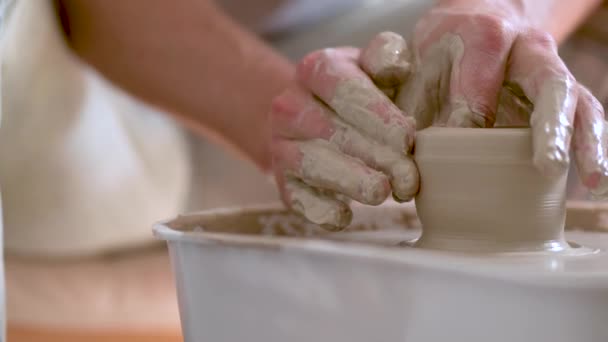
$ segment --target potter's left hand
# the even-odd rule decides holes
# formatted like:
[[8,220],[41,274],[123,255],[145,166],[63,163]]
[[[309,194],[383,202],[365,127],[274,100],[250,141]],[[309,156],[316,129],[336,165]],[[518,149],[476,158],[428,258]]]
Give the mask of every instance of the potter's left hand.
[[[443,1],[420,20],[415,29],[412,45],[413,73],[396,98],[397,105],[406,113],[415,117],[418,129],[433,125],[465,127],[492,127],[496,125],[530,125],[533,133],[534,163],[547,177],[562,174],[568,167],[571,140],[577,166],[583,183],[596,195],[605,195],[608,191],[608,166],[604,134],[606,127],[603,108],[590,92],[576,81],[558,55],[556,43],[550,34],[536,28],[511,1],[452,1]],[[530,110],[499,110],[499,103],[517,102],[512,93],[530,101],[518,101]]]
[[270,147],[274,171],[281,197],[287,206],[313,222],[333,230],[346,227],[353,218],[348,202],[349,198],[368,205],[380,205],[391,192],[395,198],[404,201],[411,199],[418,190],[418,173],[410,154],[415,132],[414,122],[397,108],[390,97],[393,89],[403,81],[409,71],[409,63],[403,59],[406,54],[407,47],[401,37],[395,34],[380,34],[372,40],[368,48],[362,50],[350,47],[337,47],[314,51],[303,58],[297,66],[294,81],[273,100],[269,116],[271,132]]

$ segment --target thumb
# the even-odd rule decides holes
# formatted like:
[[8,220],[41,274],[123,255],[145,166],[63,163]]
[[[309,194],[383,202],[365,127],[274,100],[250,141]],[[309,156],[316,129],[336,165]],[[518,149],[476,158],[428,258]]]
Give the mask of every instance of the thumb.
[[405,39],[397,33],[385,31],[376,35],[362,51],[359,60],[359,65],[378,86],[382,88],[390,88],[398,86],[405,81],[411,70],[410,55]]

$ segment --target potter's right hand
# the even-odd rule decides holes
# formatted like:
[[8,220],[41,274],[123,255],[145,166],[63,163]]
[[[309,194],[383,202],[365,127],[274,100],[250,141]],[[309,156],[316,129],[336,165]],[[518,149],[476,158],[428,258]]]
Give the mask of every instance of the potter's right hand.
[[311,221],[331,229],[339,229],[349,225],[352,214],[347,202],[349,198],[368,205],[380,205],[392,191],[394,198],[404,201],[410,200],[418,190],[418,172],[408,153],[412,147],[415,130],[413,120],[405,117],[381,88],[391,88],[401,81],[408,71],[409,65],[405,60],[405,42],[398,36],[397,49],[393,47],[388,55],[381,51],[388,43],[384,37],[378,36],[365,51],[348,47],[319,50],[308,55],[297,66],[296,79],[291,86],[273,101],[271,113],[273,167],[282,198],[285,204]]
[[[548,177],[561,176],[568,170],[571,142],[581,181],[596,195],[608,195],[608,165],[606,124],[602,107],[590,92],[576,81],[558,54],[557,45],[552,36],[540,28],[535,18],[551,16],[553,8],[574,6],[574,2],[558,2],[498,0],[494,1],[474,0],[445,0],[440,2],[418,22],[414,31],[412,44],[413,72],[396,98],[397,105],[410,115],[415,116],[418,129],[433,125],[460,127],[494,127],[495,123],[505,126],[530,126],[533,137],[533,160],[536,167]],[[507,107],[508,103],[519,104],[517,111]]]

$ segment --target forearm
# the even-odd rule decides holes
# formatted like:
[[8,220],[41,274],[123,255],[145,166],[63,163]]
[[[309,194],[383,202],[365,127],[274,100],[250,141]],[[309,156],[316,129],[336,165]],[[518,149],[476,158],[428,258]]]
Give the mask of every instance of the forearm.
[[244,153],[264,169],[269,169],[270,161],[267,143],[268,133],[267,114],[271,100],[292,78],[293,68],[290,63],[252,35],[242,30],[208,1],[183,0],[179,1],[153,0],[108,1],[103,0],[62,0],[68,22],[69,39],[74,50],[85,60],[116,84],[144,100],[167,110],[196,130],[219,136]]
[[515,15],[522,19],[527,21],[534,26],[551,33],[558,43],[564,41],[571,32],[596,8],[602,3],[602,0],[579,0],[575,1],[553,0],[442,0],[438,2],[442,6],[454,6],[466,8],[468,11],[471,7],[476,8],[489,8]]

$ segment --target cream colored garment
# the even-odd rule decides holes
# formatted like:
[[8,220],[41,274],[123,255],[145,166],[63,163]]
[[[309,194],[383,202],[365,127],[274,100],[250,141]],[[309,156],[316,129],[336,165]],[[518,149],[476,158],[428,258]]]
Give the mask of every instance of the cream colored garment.
[[128,98],[77,61],[65,45],[50,1],[17,1],[6,22],[0,53],[2,58],[2,110],[3,124],[0,130],[0,182],[3,191],[6,250],[11,253],[45,255],[71,255],[90,254],[152,241],[150,226],[154,221],[175,215],[179,211],[187,193],[189,172],[187,150],[180,132],[167,117]]
[[[173,216],[181,210],[188,191],[190,195],[187,208],[191,210],[278,200],[273,185],[254,166],[235,158],[203,141],[194,141],[194,159],[197,165],[191,165],[180,133],[167,118],[113,88],[96,74],[78,62],[63,42],[50,1],[17,1],[8,18],[2,46],[3,67],[6,71],[2,80],[5,90],[2,94],[5,122],[0,131],[0,181],[5,197],[6,247],[9,252],[30,255],[72,255],[91,254],[151,242],[150,224],[157,220]],[[303,0],[268,0],[256,29],[267,32],[289,29],[354,5],[361,0],[335,0],[315,6]],[[226,10],[240,22],[244,12],[233,6],[226,0]],[[191,167],[195,176],[193,186],[189,189],[189,175]]]

